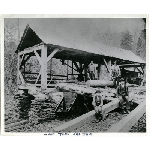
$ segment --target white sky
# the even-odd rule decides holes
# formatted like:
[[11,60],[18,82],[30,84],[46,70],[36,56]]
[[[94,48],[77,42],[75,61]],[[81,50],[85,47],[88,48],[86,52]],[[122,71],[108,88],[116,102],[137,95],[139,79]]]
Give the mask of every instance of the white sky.
[[[127,30],[131,31],[130,32],[133,36],[133,41],[134,39],[136,43],[139,36],[144,27],[144,23],[142,19],[140,18],[83,18],[72,18],[74,19],[68,18],[20,18],[19,20],[20,36],[22,36],[24,30],[27,24],[31,27],[44,42],[53,44],[58,43],[60,46],[59,42],[65,39],[71,41],[72,43],[76,43],[76,41],[83,40],[92,40],[117,47],[120,46],[121,33]],[[6,22],[9,20],[9,22],[15,22],[18,20],[11,18],[13,19],[9,19],[5,20]]]

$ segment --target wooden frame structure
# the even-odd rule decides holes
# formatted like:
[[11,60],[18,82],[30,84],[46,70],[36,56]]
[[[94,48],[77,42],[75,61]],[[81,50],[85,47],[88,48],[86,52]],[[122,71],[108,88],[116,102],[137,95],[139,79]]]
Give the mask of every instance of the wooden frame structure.
[[[66,77],[67,81],[69,75],[79,75],[84,76],[84,80],[86,81],[87,77],[87,72],[88,64],[92,61],[97,64],[98,64],[98,69],[97,67],[98,73],[98,79],[100,79],[103,71],[103,65],[106,68],[108,75],[109,80],[111,77],[111,66],[112,62],[117,60],[120,64],[129,63],[127,64],[135,63],[135,60],[131,61],[131,59],[129,60],[123,60],[121,54],[123,50],[120,50],[119,55],[121,56],[115,57],[114,58],[115,52],[113,55],[111,54],[108,56],[103,55],[98,52],[96,51],[98,50],[93,50],[93,51],[71,48],[66,47],[57,45],[49,44],[44,43],[29,26],[30,25],[27,25],[22,38],[19,45],[18,46],[16,53],[18,53],[18,79],[20,78],[22,84],[25,84],[25,79],[24,81],[25,75],[25,65],[28,60],[33,56],[36,56],[37,59],[41,67],[41,68],[38,74],[34,73],[38,75],[34,84],[37,86],[40,86],[43,90],[47,89],[48,84],[50,83],[47,78],[47,76],[50,75],[50,82],[53,78],[51,73],[49,74],[47,72],[47,62],[50,61],[51,63],[52,58],[60,59],[66,66],[67,64],[67,75],[60,75],[60,76]],[[140,64],[143,69],[145,65],[145,62],[139,58],[134,54],[131,51],[130,53],[137,58],[137,63],[139,60],[139,66]],[[68,64],[68,60],[72,60],[72,66]],[[72,68],[71,74],[69,74],[68,69],[68,68]],[[24,65],[24,70],[22,74],[21,70]],[[41,82],[39,85],[38,82],[40,79],[41,77]],[[64,60],[67,60],[67,63],[64,63]],[[78,74],[73,72],[75,71],[74,70],[78,72]],[[95,47],[98,49],[99,51],[99,47]],[[59,75],[55,75],[55,76],[59,76]]]

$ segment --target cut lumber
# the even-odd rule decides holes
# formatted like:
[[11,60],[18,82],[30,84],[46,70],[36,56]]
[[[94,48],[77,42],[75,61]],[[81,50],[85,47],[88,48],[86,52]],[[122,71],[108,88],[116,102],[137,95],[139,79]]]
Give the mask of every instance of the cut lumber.
[[[64,125],[61,125],[53,129],[55,133],[56,132],[66,132],[71,131],[77,128],[79,128],[85,124],[94,120],[95,118],[95,110],[89,112],[85,114],[83,114],[83,115],[72,120],[63,124]],[[119,106],[119,100],[116,100],[107,104],[102,107],[102,111],[105,113],[107,113],[113,110]]]
[[106,131],[108,132],[128,132],[132,127],[133,126],[134,126],[146,111],[146,104],[144,100],[143,102],[130,113],[120,121],[116,124],[112,126],[109,130]]
[[87,83],[89,85],[92,87],[96,87],[105,86],[110,86],[110,87],[114,86],[114,85],[113,81],[97,80],[88,80]]

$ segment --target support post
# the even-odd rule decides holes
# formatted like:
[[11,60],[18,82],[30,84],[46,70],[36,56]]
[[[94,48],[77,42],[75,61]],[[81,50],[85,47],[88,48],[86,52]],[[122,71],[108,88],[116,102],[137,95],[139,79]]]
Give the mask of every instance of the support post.
[[100,70],[101,64],[99,59],[98,66],[98,80],[100,80]]
[[73,59],[72,61],[72,75],[73,73]]
[[52,74],[51,76],[52,70],[52,59],[51,57],[50,64],[50,81],[52,76]]
[[111,58],[108,62],[109,75],[109,80],[111,80]]
[[68,61],[70,60],[67,60],[67,81],[68,79]]
[[25,63],[27,62],[24,62],[24,80],[25,78]]
[[17,73],[18,71],[17,78],[17,84],[19,87],[19,69],[20,67],[19,63],[20,59],[20,55],[18,53],[18,57],[17,68]]
[[108,65],[104,57],[103,59],[108,72],[110,72],[110,69],[109,71]]
[[47,88],[47,46],[43,44],[42,46],[41,55],[41,61],[42,59],[41,64],[41,86],[42,90],[46,90]]
[[84,69],[85,79],[85,83],[87,80],[87,65],[85,61],[84,65]]

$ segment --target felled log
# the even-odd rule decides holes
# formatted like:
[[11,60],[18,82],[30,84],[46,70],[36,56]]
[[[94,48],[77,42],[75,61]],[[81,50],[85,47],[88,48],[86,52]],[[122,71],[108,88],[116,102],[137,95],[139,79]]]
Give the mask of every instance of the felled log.
[[96,87],[103,87],[107,86],[110,87],[114,86],[114,85],[113,81],[97,80],[89,80],[85,83],[87,83],[87,86]]

